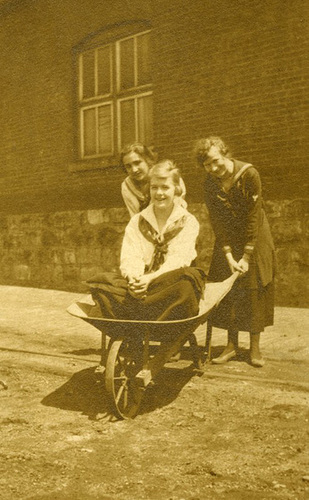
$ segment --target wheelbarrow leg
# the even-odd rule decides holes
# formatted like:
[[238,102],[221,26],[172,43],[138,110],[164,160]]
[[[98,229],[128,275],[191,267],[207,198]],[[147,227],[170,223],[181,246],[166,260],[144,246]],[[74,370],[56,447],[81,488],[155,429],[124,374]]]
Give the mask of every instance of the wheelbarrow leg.
[[95,369],[95,371],[96,375],[100,376],[104,374],[106,367],[107,355],[106,340],[106,336],[105,332],[101,332],[101,351],[100,349],[101,355],[100,363]]
[[206,354],[206,362],[210,362],[211,358],[211,350],[212,332],[212,325],[211,318],[209,318],[207,322],[206,331],[206,344],[205,348]]
[[203,363],[201,350],[197,342],[197,341],[196,337],[194,333],[190,333],[188,337],[189,344],[191,349],[193,361],[193,364],[196,370],[200,372],[203,372]]

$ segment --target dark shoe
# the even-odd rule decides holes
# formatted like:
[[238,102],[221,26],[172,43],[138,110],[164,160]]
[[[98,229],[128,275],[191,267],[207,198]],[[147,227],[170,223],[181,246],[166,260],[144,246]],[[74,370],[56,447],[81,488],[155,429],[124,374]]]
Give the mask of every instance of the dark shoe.
[[252,366],[257,367],[263,367],[265,364],[265,360],[262,358],[251,358],[250,357]]
[[225,354],[223,352],[219,357],[212,359],[212,363],[215,364],[223,364],[227,362],[236,356],[236,351],[234,350],[230,352]]

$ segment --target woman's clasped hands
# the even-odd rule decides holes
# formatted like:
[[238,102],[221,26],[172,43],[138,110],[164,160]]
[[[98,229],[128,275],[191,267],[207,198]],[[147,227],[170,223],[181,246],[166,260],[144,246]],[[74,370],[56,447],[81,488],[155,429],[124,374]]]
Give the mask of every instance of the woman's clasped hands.
[[143,274],[145,275],[137,276],[129,276],[127,277],[128,283],[128,290],[131,296],[138,299],[144,299],[146,296],[148,287],[150,283],[154,278],[155,277],[150,274]]
[[244,255],[238,262],[234,259],[231,253],[227,253],[226,256],[229,267],[232,273],[239,271],[242,275],[246,273],[248,271],[249,267],[249,259],[248,257]]

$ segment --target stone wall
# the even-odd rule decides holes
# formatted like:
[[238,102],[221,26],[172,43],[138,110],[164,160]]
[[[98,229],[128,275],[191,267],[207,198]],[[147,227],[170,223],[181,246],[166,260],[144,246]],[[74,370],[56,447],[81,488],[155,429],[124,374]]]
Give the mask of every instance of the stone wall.
[[[81,282],[99,272],[117,269],[123,232],[128,219],[127,211],[122,208],[106,208],[97,210],[75,211],[48,213],[37,213],[17,215],[0,215],[0,284],[51,288],[85,292],[86,288]],[[309,252],[308,244],[309,222],[309,201],[299,199],[292,201],[267,201],[266,208],[275,242],[278,261],[278,267],[276,293],[276,304],[283,306],[309,307],[308,280]],[[212,251],[213,235],[205,205],[196,203],[189,206],[190,211],[199,219],[201,226],[200,237],[198,243],[198,263],[208,269]]]

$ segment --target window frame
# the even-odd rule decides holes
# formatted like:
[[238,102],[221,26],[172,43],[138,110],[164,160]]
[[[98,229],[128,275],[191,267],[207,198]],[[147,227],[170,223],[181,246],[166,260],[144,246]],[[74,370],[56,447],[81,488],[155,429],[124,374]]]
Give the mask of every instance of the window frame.
[[[78,126],[77,129],[77,137],[76,162],[81,166],[95,168],[105,167],[115,163],[115,156],[118,155],[121,149],[121,103],[127,100],[134,100],[135,123],[134,126],[136,140],[138,140],[139,128],[139,119],[137,110],[138,106],[138,99],[142,97],[153,96],[153,83],[151,82],[138,85],[138,61],[137,57],[138,45],[138,37],[152,32],[151,27],[139,26],[139,31],[135,28],[134,32],[130,32],[126,34],[122,33],[112,39],[91,44],[78,50],[77,57],[77,110],[76,117]],[[121,43],[133,38],[134,48],[133,56],[134,72],[134,86],[123,89],[120,88],[121,82]],[[100,153],[98,118],[98,111],[101,106],[111,106],[111,149],[109,153]],[[110,88],[108,93],[102,94],[98,94],[99,82],[99,73],[98,58],[99,50],[104,47],[109,47],[110,81]],[[85,156],[85,135],[84,112],[88,109],[95,109],[95,116],[96,126],[95,136],[96,150],[95,154]],[[84,62],[83,55],[90,51],[94,52],[94,61],[93,65],[94,77],[94,95],[89,97],[83,97],[85,81],[84,76]],[[93,165],[96,163],[97,167]]]

